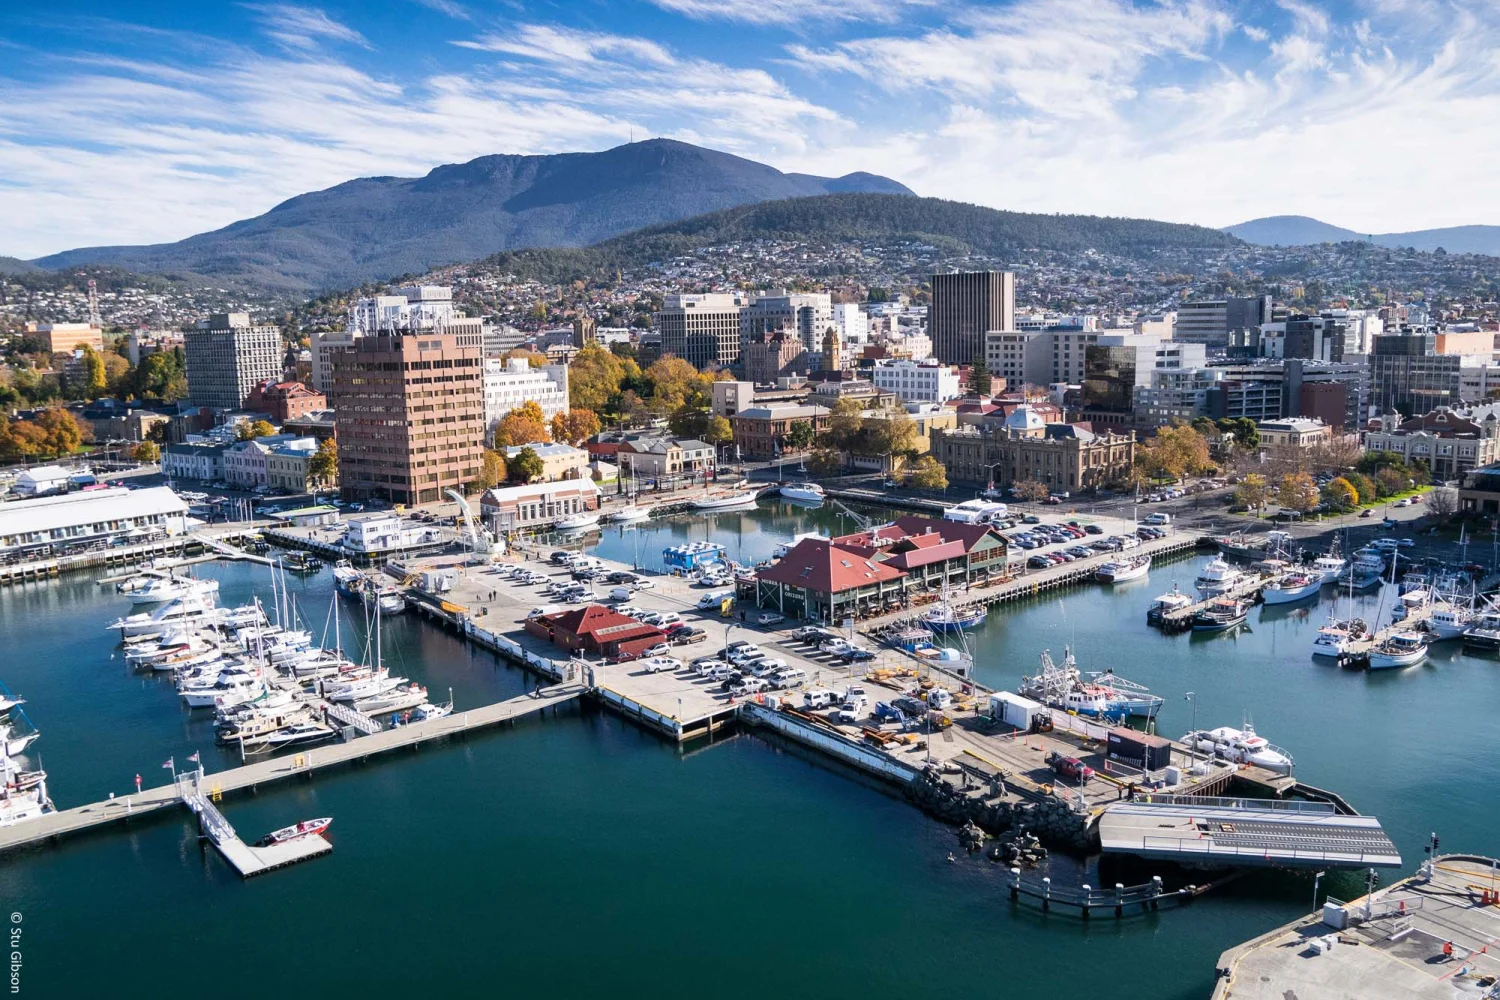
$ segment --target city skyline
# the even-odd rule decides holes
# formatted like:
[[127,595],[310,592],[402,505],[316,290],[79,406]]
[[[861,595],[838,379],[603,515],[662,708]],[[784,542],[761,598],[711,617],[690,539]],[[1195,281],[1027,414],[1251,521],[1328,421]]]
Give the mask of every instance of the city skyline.
[[[1484,127],[1500,109],[1500,68],[1482,56],[1500,37],[1500,11],[1478,0],[1241,3],[1233,0],[1018,0],[996,5],[905,0],[827,0],[811,15],[786,0],[634,0],[569,6],[466,0],[392,0],[373,9],[360,5],[125,3],[67,0],[43,10],[12,10],[0,17],[0,155],[8,165],[0,189],[9,232],[0,253],[35,256],[83,245],[171,241],[263,212],[286,198],[364,175],[411,175],[485,154],[595,150],[646,137],[676,137],[793,170],[835,176],[859,169],[888,175],[921,193],[1014,210],[1139,216],[1223,227],[1264,215],[1305,214],[1365,233],[1500,221],[1482,171],[1494,140]],[[1424,135],[1440,136],[1463,156],[1420,155]]]

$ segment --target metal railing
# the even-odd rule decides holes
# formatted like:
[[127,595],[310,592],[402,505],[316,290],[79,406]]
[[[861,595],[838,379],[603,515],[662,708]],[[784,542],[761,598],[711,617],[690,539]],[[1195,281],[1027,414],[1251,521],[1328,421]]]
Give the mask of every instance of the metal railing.
[[1335,850],[1311,850],[1281,846],[1256,847],[1237,845],[1222,845],[1209,838],[1186,838],[1148,835],[1142,838],[1142,850],[1169,850],[1184,854],[1269,859],[1281,861],[1303,860],[1307,861],[1351,863],[1362,865],[1373,863],[1389,864],[1394,852],[1371,854],[1361,849],[1343,851]]
[[1137,801],[1158,805],[1178,805],[1211,808],[1235,809],[1254,812],[1261,811],[1289,812],[1326,815],[1333,814],[1337,811],[1333,803],[1296,800],[1254,799],[1208,796],[1191,796],[1166,793],[1149,793],[1138,796]]

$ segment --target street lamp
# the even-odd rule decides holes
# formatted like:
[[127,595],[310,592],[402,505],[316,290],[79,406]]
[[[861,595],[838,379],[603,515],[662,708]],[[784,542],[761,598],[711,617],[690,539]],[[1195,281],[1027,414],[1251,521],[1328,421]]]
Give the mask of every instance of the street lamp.
[[1318,898],[1321,879],[1325,876],[1326,872],[1322,871],[1315,872],[1313,899],[1313,911],[1316,913],[1318,906]]
[[1192,705],[1192,724],[1189,732],[1193,734],[1192,740],[1189,745],[1190,753],[1194,767],[1196,764],[1196,745],[1197,741],[1196,730],[1196,705],[1195,692],[1190,692],[1185,693],[1185,700],[1189,701]]

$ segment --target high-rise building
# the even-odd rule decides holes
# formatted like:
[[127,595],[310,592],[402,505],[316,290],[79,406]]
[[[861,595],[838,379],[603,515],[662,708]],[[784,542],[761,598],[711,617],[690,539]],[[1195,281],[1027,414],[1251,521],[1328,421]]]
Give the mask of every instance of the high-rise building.
[[784,291],[776,291],[755,296],[740,313],[742,350],[745,343],[768,325],[780,329],[795,330],[807,351],[816,352],[821,350],[826,330],[835,326],[834,310],[829,293],[792,293]]
[[1393,409],[1410,416],[1426,413],[1440,406],[1458,407],[1462,401],[1462,369],[1465,358],[1462,354],[1440,352],[1440,339],[1444,336],[1424,327],[1374,336],[1370,358],[1371,400],[1381,414]]
[[189,396],[193,403],[201,406],[227,410],[241,407],[256,385],[268,379],[280,380],[282,373],[282,340],[278,327],[253,325],[247,313],[212,314],[199,324],[198,329],[184,334],[184,347]]
[[1213,354],[1221,354],[1229,346],[1231,331],[1248,330],[1274,321],[1272,300],[1269,296],[1181,302],[1178,307],[1173,338],[1180,341],[1202,344]]
[[396,503],[415,504],[439,500],[445,489],[456,488],[480,475],[484,434],[484,382],[480,347],[460,345],[456,334],[431,332],[401,333],[382,331],[361,336],[333,352],[330,403],[335,412],[340,456],[340,483],[345,496],[353,499],[378,498]]
[[663,309],[655,315],[661,338],[661,354],[678,356],[701,369],[715,364],[724,365],[736,363],[741,355],[740,319],[743,303],[738,296],[724,293],[705,294],[672,294],[665,297]]
[[967,364],[985,355],[985,334],[992,330],[1015,330],[1015,290],[1013,272],[964,272],[934,275],[932,279],[932,303],[928,313],[928,334],[932,341],[934,356],[946,363]]
[[568,369],[566,365],[548,365],[534,369],[525,357],[506,360],[488,358],[483,361],[484,415],[487,433],[492,432],[503,417],[528,401],[536,401],[546,422],[559,413],[567,413],[569,409]]

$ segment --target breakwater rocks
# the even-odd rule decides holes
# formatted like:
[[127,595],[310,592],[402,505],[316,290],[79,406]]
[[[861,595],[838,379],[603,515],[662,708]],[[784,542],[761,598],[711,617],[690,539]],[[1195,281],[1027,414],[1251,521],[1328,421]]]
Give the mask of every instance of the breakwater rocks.
[[999,779],[987,783],[963,774],[955,775],[942,773],[936,768],[928,768],[907,786],[908,797],[918,806],[935,817],[958,826],[972,823],[991,835],[1013,830],[1024,830],[1034,834],[1046,846],[1084,855],[1098,851],[1098,835],[1090,815],[1077,813],[1062,801],[1051,796],[1027,795],[1005,786]]

